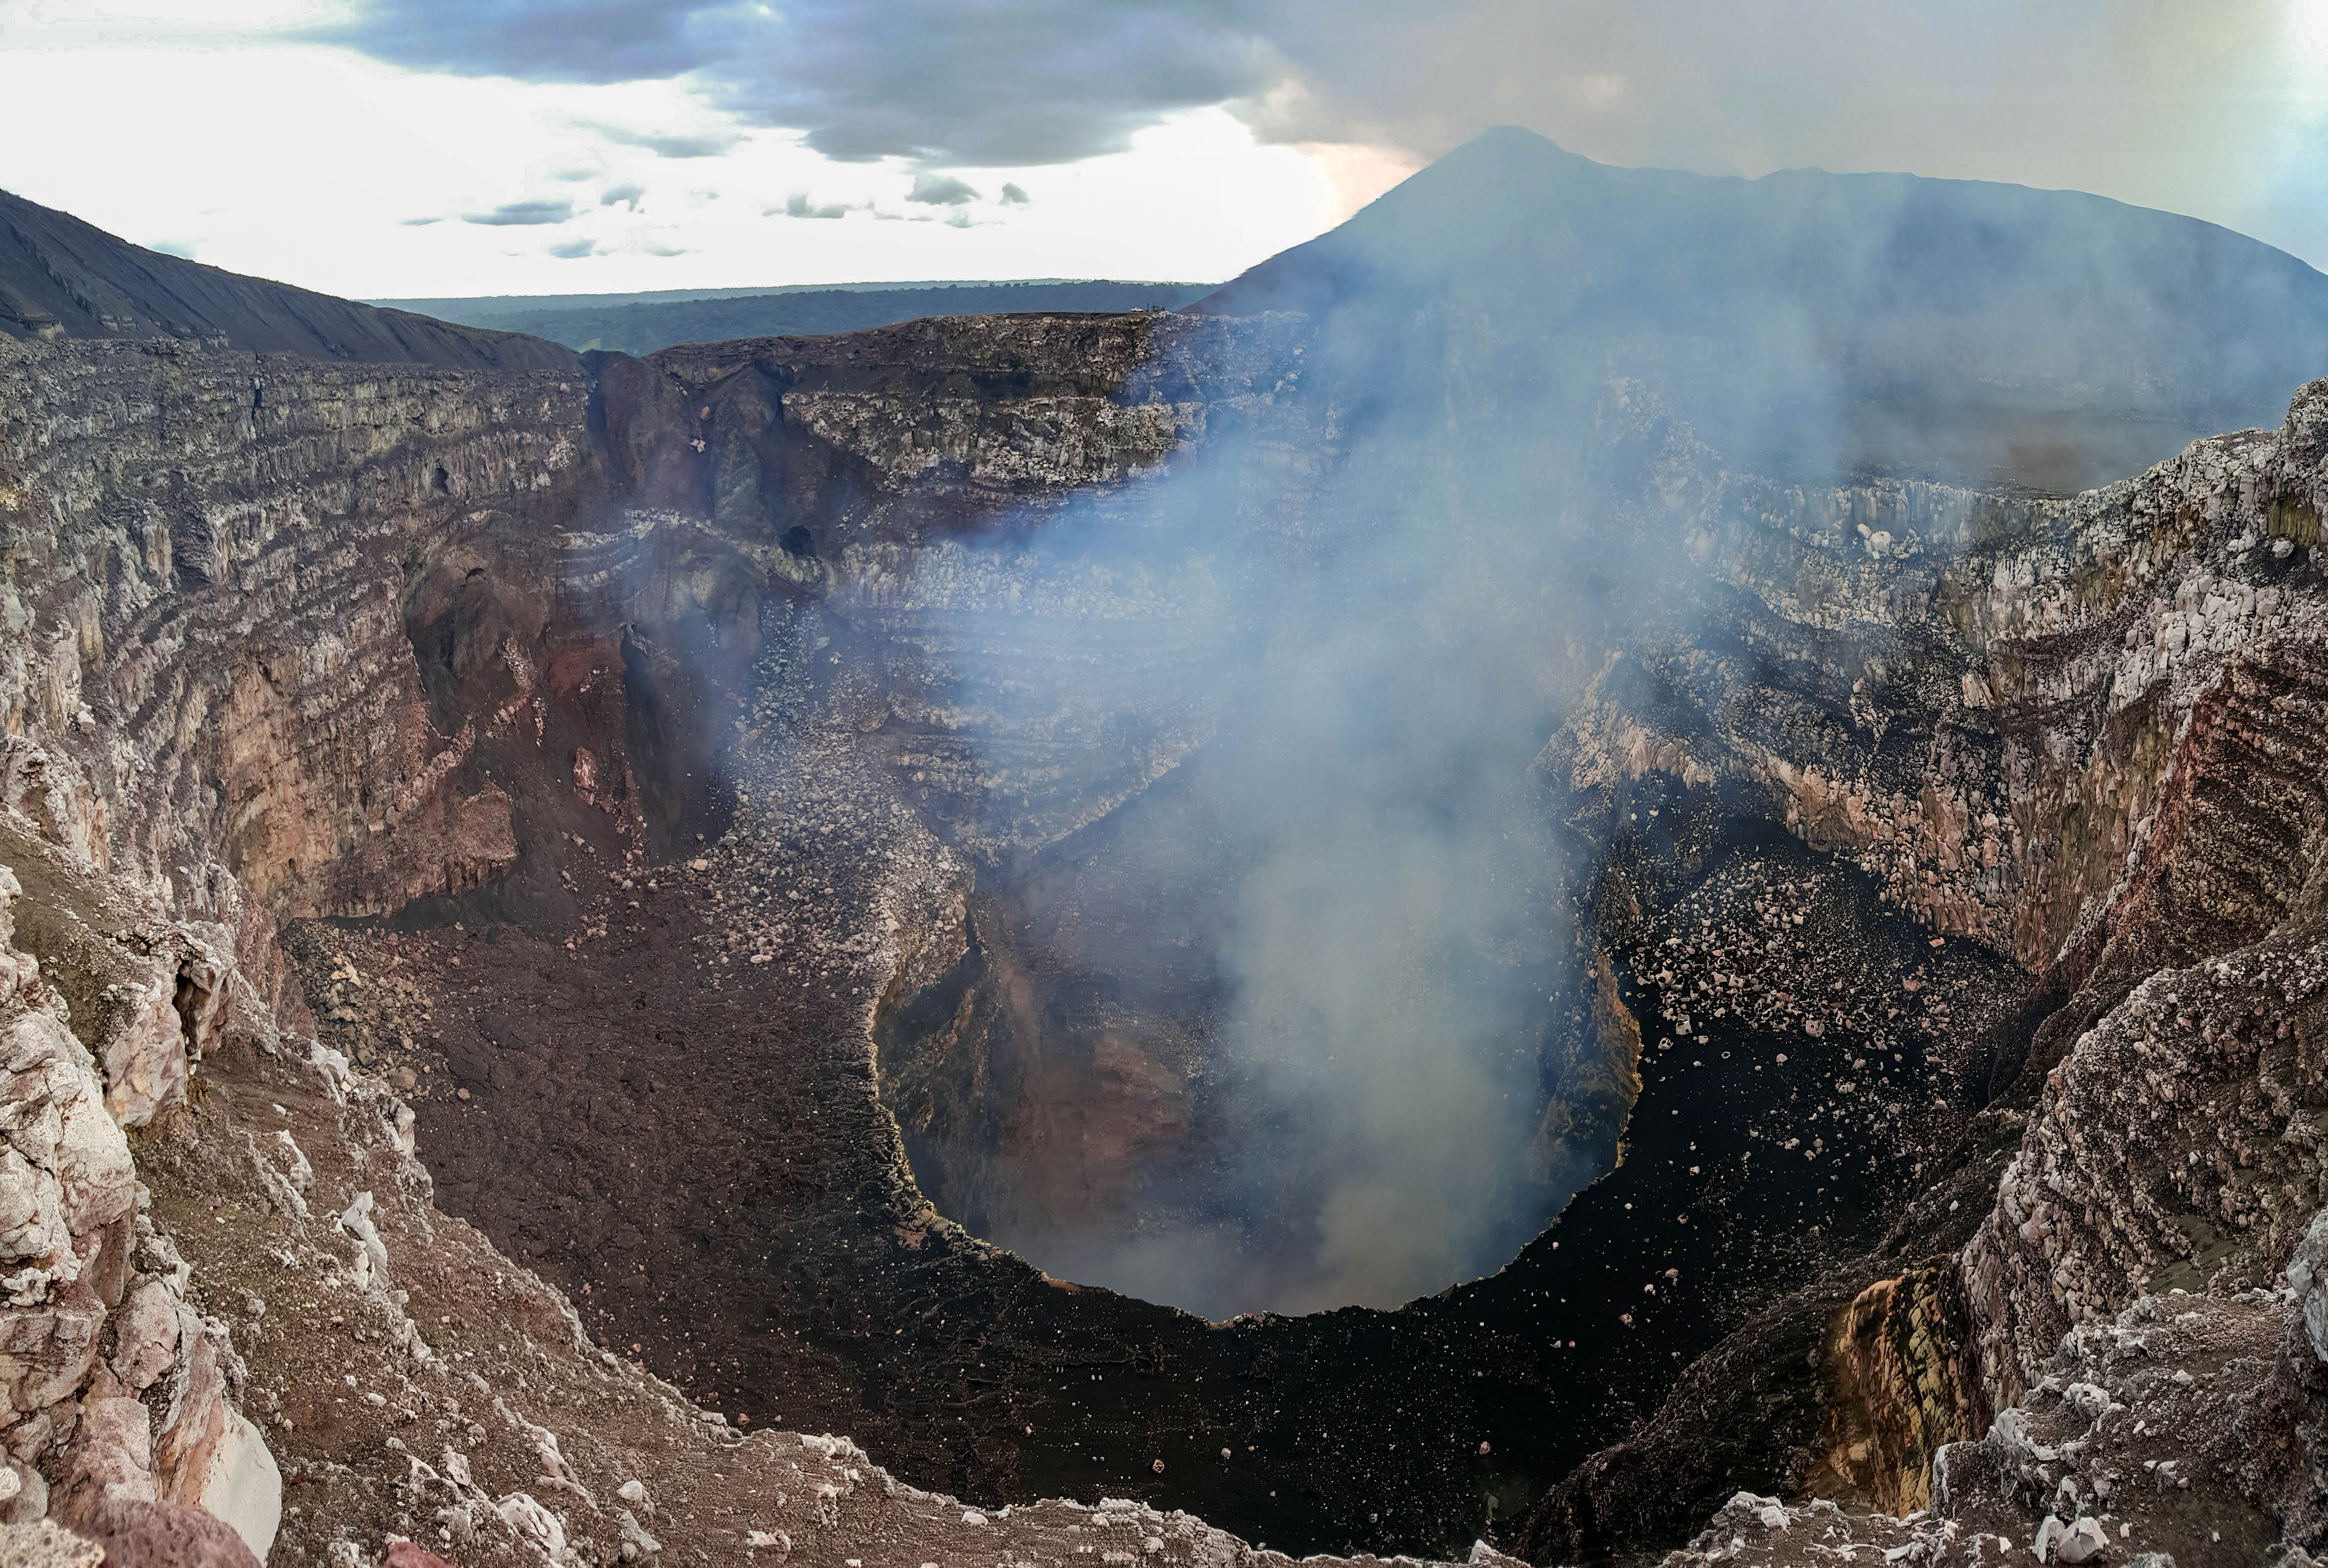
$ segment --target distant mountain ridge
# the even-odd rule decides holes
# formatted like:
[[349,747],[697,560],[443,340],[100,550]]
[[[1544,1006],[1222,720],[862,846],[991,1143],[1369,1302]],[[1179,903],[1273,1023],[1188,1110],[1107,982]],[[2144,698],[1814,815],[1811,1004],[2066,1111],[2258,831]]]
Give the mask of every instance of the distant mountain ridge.
[[499,329],[513,315],[549,310],[603,308],[789,294],[929,289],[976,286],[1076,284],[1101,280],[1048,277],[988,280],[934,279],[820,282],[718,287],[542,294],[508,293],[484,296],[388,297],[367,298],[361,303],[478,326]]
[[1232,315],[1291,310],[1313,318],[1325,358],[1348,385],[1394,388],[1424,376],[1460,376],[1466,395],[1533,399],[1537,427],[1573,427],[1613,380],[1642,380],[1720,450],[1771,474],[1875,473],[2070,490],[2138,471],[2206,433],[2276,422],[2295,388],[2328,371],[2328,278],[2292,256],[2215,225],[2080,193],[1906,175],[1790,170],[1751,180],[1603,165],[1509,127],[1476,138],[1396,187],[1334,230],[1265,260],[1226,285],[1056,280],[403,302],[436,314],[353,303],[140,249],[68,215],[0,192],[0,332],[14,337],[170,337],[319,358],[475,368],[577,370],[587,348],[644,354],[681,343],[849,333],[926,316],[1159,309]]
[[[1486,132],[1390,191],[1336,230],[1263,261],[1191,308],[1224,315],[1286,309],[1310,315],[1346,353],[1416,352],[1415,322],[1482,323],[1500,360],[1585,397],[1617,375],[1646,380],[1721,449],[1777,470],[1864,467],[2070,488],[2136,472],[2203,434],[2278,422],[2295,389],[2328,371],[2328,277],[2286,253],[2219,226],[2078,192],[1906,175],[1790,170],[1751,180],[1602,165],[1519,128]],[[1484,351],[1472,343],[1466,374],[1478,374]]]
[[1021,313],[1115,313],[1147,309],[1175,310],[1213,291],[1212,284],[1045,280],[1000,283],[970,282],[904,286],[838,286],[811,289],[711,291],[672,297],[609,296],[597,302],[549,296],[531,309],[524,297],[399,302],[446,319],[534,334],[580,351],[605,350],[643,355],[679,343],[849,333],[925,317]]
[[271,281],[249,277],[133,245],[70,215],[0,191],[0,333],[15,338],[177,338],[263,352],[284,352],[324,360],[421,363],[457,369],[579,370],[577,357],[560,345],[507,333],[485,331],[360,304]]

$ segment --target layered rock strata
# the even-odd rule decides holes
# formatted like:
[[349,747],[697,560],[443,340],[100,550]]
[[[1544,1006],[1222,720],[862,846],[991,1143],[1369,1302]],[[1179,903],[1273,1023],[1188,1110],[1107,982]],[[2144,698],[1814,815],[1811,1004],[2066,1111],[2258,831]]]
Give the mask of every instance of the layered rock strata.
[[[849,1426],[923,1483],[978,1503],[1049,1494],[1131,1496],[1225,1512],[1280,1544],[1461,1546],[1490,1519],[1544,1560],[1686,1535],[1736,1487],[1827,1486],[1851,1501],[1936,1511],[1957,1490],[1953,1443],[2044,1402],[2063,1334],[2202,1286],[2189,1310],[2289,1333],[2290,1304],[2229,1292],[2272,1284],[2327,1196],[2306,1187],[2316,763],[2309,749],[2324,387],[2277,432],[2207,442],[2137,480],[2069,500],[1895,482],[1789,487],[1731,469],[1663,415],[1654,397],[1615,389],[1594,436],[1608,534],[1677,562],[1676,608],[1582,626],[1546,678],[1579,699],[1536,772],[1565,852],[1592,869],[1580,901],[1579,1046],[1610,1089],[1569,1124],[1619,1166],[1502,1274],[1402,1310],[1218,1325],[1048,1280],[945,1223],[903,1160],[888,1086],[943,1030],[901,1038],[878,1066],[876,1027],[927,995],[971,953],[983,867],[1102,821],[1206,742],[1203,710],[1107,729],[1105,684],[1047,727],[994,718],[957,686],[946,606],[1023,604],[1043,584],[962,548],[999,523],[1034,532],[1094,505],[1135,515],[1234,427],[1244,475],[1286,501],[1255,510],[1259,546],[1300,506],[1331,393],[1302,393],[1299,324],[1150,320],[926,324],[817,345],[720,346],[597,366],[595,378],[264,363],[177,347],[1,348],[0,517],[8,526],[10,863],[27,889],[17,940],[58,983],[28,993],[25,1062],[59,1131],[17,1150],[28,1175],[15,1277],[52,1296],[14,1431],[60,1496],[183,1496],[220,1458],[233,1366],[207,1325],[164,1347],[171,1235],[196,1273],[270,1302],[210,1305],[265,1346],[283,1299],[297,1301],[271,1356],[243,1355],[277,1452],[344,1484],[286,1526],[303,1553],[393,1530],[488,1550],[645,1552],[604,1498],[654,1462],[706,1500],[687,1521],[706,1551],[841,1550],[893,1513],[797,1512],[839,1481],[774,1480],[766,1524],[714,1522],[699,1430],[665,1394],[574,1345],[559,1299],[433,1213],[399,1098],[448,1203],[568,1287],[582,1322],[748,1414]],[[2258,1518],[2306,1537],[2308,1481],[2227,1450],[2209,1459]],[[1013,634],[1031,640],[1094,604],[1175,620],[1178,589],[1037,606]],[[306,986],[277,956],[276,922],[400,912],[408,930],[301,928]],[[948,1540],[984,1526],[899,1489]],[[1216,1536],[1156,1529],[1157,1552],[1230,1551]],[[2093,1512],[2045,1479],[2064,1540]],[[617,1432],[628,1451],[577,1468],[585,1432]],[[608,1141],[629,1141],[662,1169],[609,1169]],[[1085,657],[1062,652],[1034,678],[1071,686]],[[695,1301],[754,1300],[770,1316],[708,1314]],[[703,1054],[681,1019],[722,1015]]]
[[[1840,1379],[1823,1448],[1809,1447],[1788,1479],[1904,1510],[1929,1499],[1955,1551],[1978,1515],[1941,1497],[1956,1448],[2023,1408],[2044,1409],[2102,1324],[2216,1322],[2239,1291],[2275,1285],[2324,1197],[2310,1157],[2314,1073],[2306,1064],[2313,876],[2322,816],[2307,672],[2319,647],[2319,582],[2306,519],[2316,512],[2323,386],[2300,394],[2282,428],[2209,441],[2135,481],[2032,510],[2026,523],[1938,572],[1928,599],[1940,664],[1929,687],[1956,736],[1916,793],[1882,784],[1874,755],[1837,770],[1747,756],[1796,831],[1885,876],[1889,893],[1940,928],[1975,933],[2070,992],[2034,1038],[2004,1100],[2028,1105],[2025,1127],[1977,1188],[1978,1217],[1960,1250],[1871,1285],[1831,1321]],[[2279,1439],[2250,1451],[2243,1429],[2224,1452],[2177,1472],[2258,1511],[2241,1529],[2313,1544],[2312,1483]],[[2052,1467],[2061,1528],[2074,1528],[2110,1491],[2073,1488]],[[2315,1375],[2275,1351],[2296,1413]],[[2216,1542],[2184,1536],[2164,1549],[2211,1561]]]
[[[878,1547],[931,1558],[967,1550],[1067,1556],[1099,1547],[1156,1562],[1284,1562],[1140,1500],[990,1513],[891,1480],[845,1440],[739,1432],[587,1338],[566,1300],[435,1208],[408,1104],[361,1065],[408,1043],[369,1036],[357,971],[312,976],[319,1020],[277,947],[278,921],[414,907],[562,921],[606,912],[573,886],[565,853],[594,847],[652,879],[656,848],[719,826],[734,802],[704,765],[723,700],[715,678],[761,657],[760,608],[819,580],[813,555],[659,509],[585,512],[605,473],[587,383],[398,369],[356,371],[145,344],[23,350],[5,345],[0,503],[8,530],[5,812],[7,1024],[14,1070],[7,1407],[14,1518],[52,1516],[115,1552],[225,1550],[202,1526],[143,1507],[197,1507],[275,1561],[358,1562],[414,1536],[462,1561],[635,1562],[679,1546],[690,1561],[830,1560]],[[319,1023],[352,1046],[355,1062],[314,1039]]]

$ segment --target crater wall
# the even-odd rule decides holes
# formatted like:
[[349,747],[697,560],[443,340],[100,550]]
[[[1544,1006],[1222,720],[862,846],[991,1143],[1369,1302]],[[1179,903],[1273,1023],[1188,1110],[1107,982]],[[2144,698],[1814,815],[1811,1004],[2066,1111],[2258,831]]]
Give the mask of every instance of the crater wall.
[[[7,528],[6,803],[27,840],[153,899],[159,968],[64,993],[121,1121],[187,1104],[213,1005],[334,1046],[409,1102],[444,1204],[572,1293],[587,1327],[744,1413],[853,1430],[906,1477],[984,1503],[1102,1490],[1199,1510],[1280,1545],[1453,1550],[1491,1527],[1544,1559],[1680,1538],[1736,1488],[1819,1487],[1897,1507],[1929,1494],[1927,1459],[2038,1390],[2057,1341],[2170,1284],[2225,1290],[2276,1277],[2318,1205],[2299,997],[2322,814],[2309,729],[2318,628],[2319,386],[2274,431],[2220,437],[2134,480],[2070,499],[1892,480],[1806,488],[1734,471],[1635,385],[1609,389],[1584,450],[1610,551],[1662,565],[1651,596],[1601,584],[1534,671],[1563,715],[1528,740],[1533,810],[1563,868],[1572,974],[1537,1141],[1609,1169],[1502,1272],[1403,1308],[1216,1324],[1040,1273],[934,1209],[906,1161],[996,1212],[1073,1113],[1087,1208],[1144,1141],[1204,1153],[1170,1076],[1202,1029],[1144,1009],[1138,1028],[1034,1010],[1013,1049],[1062,1054],[1049,1076],[997,1071],[1021,973],[1055,1000],[1078,951],[1041,876],[1169,794],[1215,740],[1217,709],[1137,699],[1202,683],[1221,630],[1210,582],[1169,549],[1148,577],[1099,573],[999,541],[1169,525],[1151,497],[1219,458],[1248,502],[1218,537],[1262,559],[1300,559],[1337,524],[1318,504],[1349,389],[1306,384],[1300,322],[1135,318],[926,323],[840,341],[724,345],[529,375],[349,367],[129,343],[0,345],[0,521]],[[1006,667],[1040,702],[981,687]],[[2095,1141],[2129,1118],[2159,1142]]]

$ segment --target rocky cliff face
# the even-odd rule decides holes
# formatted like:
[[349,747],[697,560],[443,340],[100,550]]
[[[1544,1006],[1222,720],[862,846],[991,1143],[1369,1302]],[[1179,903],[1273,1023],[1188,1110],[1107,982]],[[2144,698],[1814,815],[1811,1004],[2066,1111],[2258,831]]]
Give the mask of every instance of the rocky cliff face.
[[[2214,1324],[2238,1292],[2263,1288],[2255,1331],[2267,1346],[2282,1331],[2292,1294],[2271,1298],[2320,1204],[2305,1056],[2308,902],[2320,820],[2306,673],[2316,641],[2318,579],[2310,554],[2322,385],[2299,395],[2282,429],[2209,441],[2136,481],[2030,510],[1987,540],[1968,539],[1897,619],[1921,645],[1923,701],[1874,700],[1880,725],[1922,719],[1932,734],[1919,789],[1879,785],[1874,746],[1808,767],[1801,757],[1734,756],[1794,830],[1884,877],[1887,893],[1938,930],[1973,934],[2067,992],[1998,1098],[2022,1131],[1967,1193],[1980,1216],[1959,1251],[1875,1282],[1834,1319],[1826,1484],[1806,1465],[1790,1477],[1903,1510],[1931,1503],[1934,1523],[1910,1543],[1917,1553],[1956,1552],[1987,1530],[2089,1529],[2201,1562],[2238,1551],[2143,1501],[2130,1473],[2140,1454],[2098,1458],[2107,1432],[2168,1431],[2165,1412],[2120,1414],[2146,1397],[2087,1366],[2115,1319],[2117,1355],[2149,1323]],[[2216,1394],[2180,1415],[2208,1458],[2149,1456],[2145,1470],[2215,1488],[2249,1531],[2309,1542],[2313,1485],[2283,1437],[2217,1422],[2212,1409],[2265,1400],[2304,1430],[2318,1374],[2293,1340],[2264,1390]],[[1978,1459],[1947,1444],[2048,1412],[2066,1384],[2108,1388],[2056,1449],[1990,1436]],[[1985,1483],[1943,1484],[1995,1461],[2014,1516],[2000,1525]]]
[[[1633,384],[1608,389],[1581,454],[1609,558],[1658,563],[1654,595],[1598,585],[1531,669],[1554,700],[1526,776],[1563,913],[1524,961],[1550,972],[1529,1160],[1601,1175],[1501,1272],[1401,1308],[1217,1324],[1047,1276],[960,1227],[1124,1225],[1159,1160],[1196,1183],[1237,1125],[1205,1090],[1220,972],[1183,944],[1222,884],[1188,814],[1234,706],[1214,690],[1223,582],[1335,540],[1328,480],[1354,413],[1292,317],[960,321],[513,374],[298,363],[157,344],[0,346],[0,521],[6,525],[6,864],[14,869],[23,1094],[10,1328],[27,1343],[5,1432],[22,1496],[195,1501],[234,1518],[271,1448],[296,1551],[395,1532],[490,1551],[859,1554],[864,1542],[1058,1544],[1138,1519],[1136,1550],[1209,1561],[1245,1548],[1133,1506],[1093,1518],[969,1506],[1103,1494],[1206,1514],[1281,1545],[1456,1549],[1491,1528],[1542,1562],[1682,1541],[1732,1491],[1806,1491],[1927,1519],[1849,1526],[1923,1553],[2043,1531],[2212,1560],[2182,1492],[2310,1542],[2305,1237],[2321,1206],[2308,1014],[2323,804],[2314,747],[2324,384],[2277,430],[2211,440],[2137,479],[2068,499],[1897,479],[1809,487],[1738,470]],[[587,1334],[753,1423],[850,1429],[928,1498],[836,1449],[716,1429]],[[1189,492],[1244,496],[1203,560],[1047,547],[1206,521]],[[1753,1500],[1731,1533],[1776,1553],[1845,1518]],[[2161,1490],[2156,1452],[2088,1440],[2195,1416]],[[1094,934],[1125,889],[1159,894],[1137,943]],[[2200,1378],[2121,1390],[2140,1354]]]

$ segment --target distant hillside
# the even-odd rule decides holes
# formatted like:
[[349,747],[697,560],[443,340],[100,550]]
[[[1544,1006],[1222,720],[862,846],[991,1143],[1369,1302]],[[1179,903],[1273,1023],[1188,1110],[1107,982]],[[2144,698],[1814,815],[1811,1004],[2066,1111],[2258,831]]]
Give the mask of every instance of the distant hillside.
[[405,361],[466,369],[579,369],[572,353],[554,343],[361,305],[143,249],[61,212],[0,191],[0,333],[13,337],[171,338],[208,342],[236,349],[371,362]]
[[[2328,371],[2328,278],[2294,257],[2213,224],[2079,193],[1985,183],[1794,169],[1751,180],[1601,165],[1520,129],[1486,133],[1391,191],[1337,230],[1263,262],[1195,308],[1233,315],[1281,308],[1310,315],[1354,385],[1394,385],[1445,364],[1478,382],[1495,367],[1576,418],[1614,375],[1645,380],[1716,446],[1770,470],[1879,469],[2072,488],[2136,472],[2204,434],[2279,421],[2295,388]],[[1467,322],[1491,324],[1492,343],[1454,346]]]
[[601,349],[643,354],[677,343],[846,333],[925,317],[1024,312],[1112,313],[1143,309],[1174,309],[1207,294],[1211,285],[1100,281],[1042,281],[887,286],[851,286],[657,297],[615,296],[577,303],[573,296],[399,302],[443,319],[527,333],[579,350]]
[[[712,288],[562,294],[371,298],[362,303],[474,326],[502,330],[517,317],[557,310],[611,309],[627,305],[656,305],[683,302],[809,293],[928,290],[957,286],[962,280],[940,279],[858,282],[823,282]],[[1083,281],[1057,277],[982,281],[974,286],[1067,284]]]

